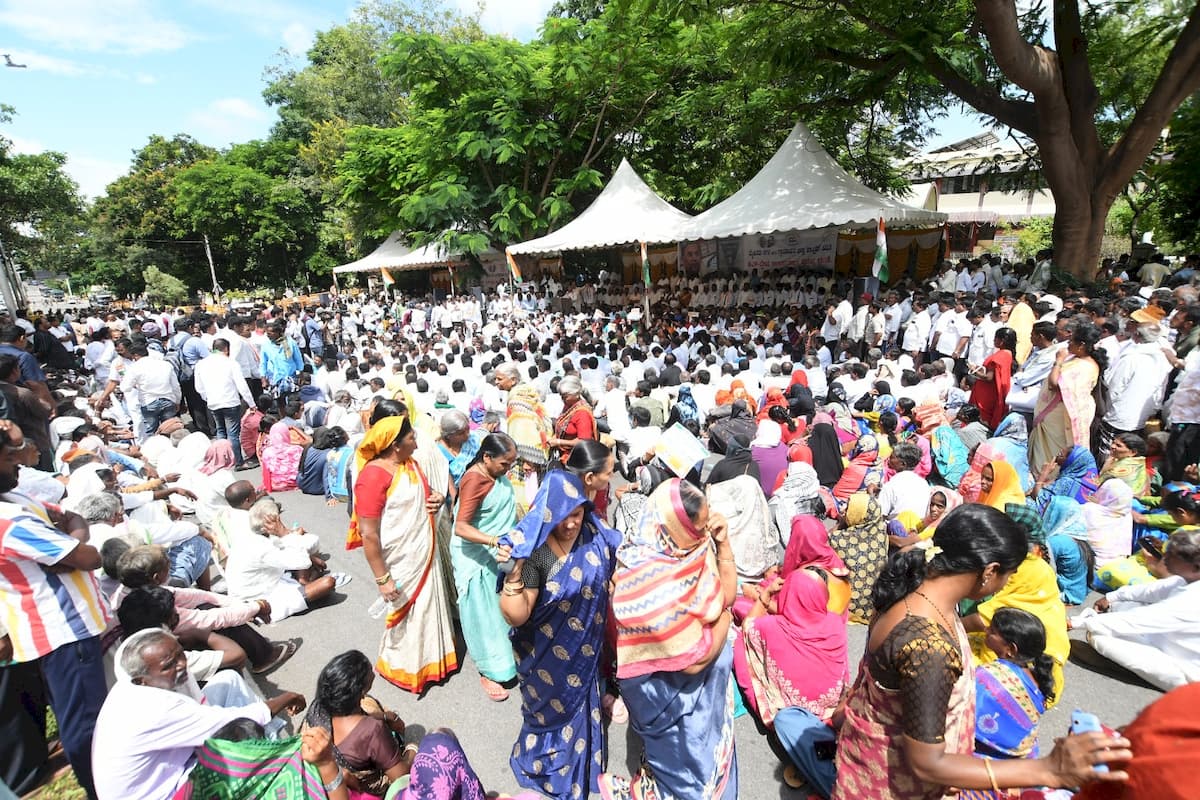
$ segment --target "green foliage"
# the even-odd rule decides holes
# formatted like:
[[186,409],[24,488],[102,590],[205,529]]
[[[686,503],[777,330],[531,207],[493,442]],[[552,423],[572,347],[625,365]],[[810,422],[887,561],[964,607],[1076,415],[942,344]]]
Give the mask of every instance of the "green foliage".
[[[55,262],[74,246],[79,232],[76,222],[82,209],[82,202],[76,185],[63,169],[67,158],[60,153],[19,154],[12,152],[11,142],[0,136],[0,238],[16,262],[29,270],[53,269]],[[0,107],[0,120],[9,112]]]
[[1037,253],[1052,246],[1053,222],[1053,217],[1037,217],[1025,220],[1018,232],[1018,240],[1015,248],[1019,258],[1033,258]]
[[144,273],[145,287],[144,291],[147,299],[152,302],[175,305],[185,302],[188,297],[188,290],[182,281],[175,277],[163,272],[156,266],[152,264],[146,268]]
[[1154,212],[1161,233],[1180,248],[1191,252],[1200,251],[1200,104],[1194,96],[1176,114],[1167,140],[1165,158],[1156,168],[1155,173],[1160,185],[1160,191],[1157,197]]

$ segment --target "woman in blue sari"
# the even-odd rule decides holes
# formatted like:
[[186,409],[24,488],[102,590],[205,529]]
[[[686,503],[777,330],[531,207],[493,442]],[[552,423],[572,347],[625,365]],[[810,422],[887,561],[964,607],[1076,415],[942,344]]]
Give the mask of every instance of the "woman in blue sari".
[[[997,610],[987,631],[987,646],[997,654],[998,659],[976,668],[975,755],[990,759],[1015,759],[1039,757],[1038,729],[1041,716],[1045,713],[1047,700],[1054,700],[1054,659],[1045,652],[1046,635],[1043,623],[1032,613],[1016,608],[1007,607]],[[962,800],[1002,800],[1010,795],[989,790],[968,790],[959,795]]]
[[970,466],[970,454],[955,430],[949,425],[940,425],[931,432],[930,437],[932,456],[938,473],[947,486],[957,487]]
[[1039,509],[1045,509],[1051,498],[1056,497],[1070,498],[1079,503],[1085,503],[1097,489],[1099,485],[1097,464],[1090,451],[1083,447],[1076,445],[1058,455],[1055,461],[1058,465],[1058,476],[1052,481],[1048,480],[1054,466],[1048,463],[1042,470],[1035,483],[1034,494]]
[[600,794],[606,800],[687,798],[697,800],[734,800],[737,796],[737,771],[733,732],[734,692],[732,678],[733,653],[727,641],[731,618],[728,610],[736,594],[737,576],[725,518],[710,510],[702,492],[690,484],[674,478],[660,485],[646,504],[638,526],[620,545],[612,608],[617,626],[618,675],[632,726],[643,742],[643,769],[629,781],[607,773],[600,780]]
[[1062,497],[1052,497],[1043,510],[1043,525],[1055,567],[1057,583],[1062,601],[1069,605],[1080,605],[1086,600],[1091,582],[1091,576],[1094,569],[1094,556],[1088,540],[1088,531],[1082,515],[1081,505],[1073,499]]
[[1028,493],[1033,487],[1034,479],[1029,470],[1028,459],[1028,427],[1025,419],[1019,412],[1012,412],[1002,419],[987,443],[1003,455],[1005,461],[1012,465],[1021,479],[1023,490]]
[[600,666],[609,604],[609,586],[620,536],[596,516],[579,479],[563,469],[549,472],[530,509],[511,534],[499,537],[500,549],[509,548],[514,567],[501,583],[500,609],[510,626],[522,696],[523,725],[509,762],[519,784],[559,800],[586,797],[597,789],[597,779],[607,762],[601,722]]

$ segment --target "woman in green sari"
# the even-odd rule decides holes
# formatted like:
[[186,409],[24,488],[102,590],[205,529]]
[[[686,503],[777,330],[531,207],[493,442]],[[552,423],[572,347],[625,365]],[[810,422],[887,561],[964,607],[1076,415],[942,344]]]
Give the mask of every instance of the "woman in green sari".
[[506,475],[517,459],[516,443],[504,433],[493,433],[484,438],[475,457],[463,472],[459,487],[453,539],[450,548],[462,630],[469,651],[480,673],[481,684],[490,699],[498,702],[507,699],[509,693],[501,684],[516,678],[516,666],[508,632],[509,627],[501,615],[496,590],[499,573],[496,558],[499,551],[497,538],[509,533],[517,523],[517,507],[513,487]]

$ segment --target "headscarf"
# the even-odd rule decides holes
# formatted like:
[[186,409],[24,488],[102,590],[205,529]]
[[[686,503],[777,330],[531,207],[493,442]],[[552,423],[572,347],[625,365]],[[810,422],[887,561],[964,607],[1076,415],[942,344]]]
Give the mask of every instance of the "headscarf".
[[1087,529],[1082,516],[1082,506],[1072,499],[1063,497],[1053,497],[1042,511],[1042,523],[1047,532],[1048,536],[1065,535],[1075,540],[1087,541],[1088,537]]
[[797,514],[813,514],[817,507],[824,507],[820,495],[821,488],[815,471],[811,465],[801,461],[789,463],[787,471],[781,475],[782,480],[768,502],[774,521],[774,527],[781,540],[786,540],[791,528],[793,517]]
[[873,411],[877,413],[890,412],[895,412],[897,407],[897,400],[892,394],[882,394],[875,399]]
[[177,470],[182,472],[199,468],[204,462],[210,442],[209,437],[198,430],[187,435],[176,445],[176,460]]
[[[396,415],[380,419],[368,430],[355,452],[356,466],[355,474],[360,474],[368,463],[389,447],[399,436],[407,420],[406,415]],[[351,510],[351,519],[346,538],[346,550],[353,550],[363,545],[356,504]],[[390,493],[398,480],[405,475],[414,476],[422,483],[428,496],[428,484],[411,459],[397,468],[388,491]]]
[[972,456],[969,468],[958,485],[958,489],[965,501],[974,502],[979,498],[981,475],[984,466],[995,461],[1004,460],[1002,453],[985,441],[979,445]]
[[700,415],[698,407],[693,395],[691,385],[689,384],[683,384],[678,387],[678,391],[675,409],[681,422],[695,421],[698,424],[700,420]]
[[1013,412],[1002,419],[991,438],[985,443],[1001,453],[1006,461],[1012,465],[1022,479],[1022,488],[1027,492],[1033,488],[1034,478],[1030,472],[1028,461],[1028,430],[1025,418],[1019,412]]
[[795,442],[788,447],[788,458],[789,464],[800,462],[813,466],[813,454],[810,447],[800,442]]
[[805,387],[809,386],[807,374],[804,369],[797,369],[792,372],[788,388],[797,385],[801,385]]
[[[839,696],[848,681],[848,667],[846,615],[829,612],[830,593],[826,584],[816,575],[804,570],[787,575],[776,599],[778,612],[757,617],[744,623],[753,632],[738,638],[735,647],[745,647],[747,659],[768,664],[775,669],[751,670],[752,677],[781,675],[790,689],[788,702],[804,701],[815,706],[830,696]],[[752,680],[758,711],[769,724],[777,710],[770,701],[771,687],[759,692],[758,680]]]
[[990,491],[980,493],[978,502],[1003,511],[1009,503],[1020,505],[1025,504],[1025,495],[1021,487],[1019,478],[1011,465],[1003,461],[996,461],[989,464],[992,468],[994,477]]
[[788,403],[781,388],[773,387],[767,390],[765,399],[757,414],[758,421],[767,420],[770,409],[776,406],[788,409]]
[[1086,448],[1076,445],[1071,448],[1060,467],[1058,477],[1044,493],[1048,493],[1043,502],[1048,502],[1050,497],[1058,496],[1071,498],[1080,503],[1085,502],[1100,484],[1096,462],[1090,451]]
[[512,547],[512,559],[528,558],[535,550],[546,542],[553,529],[581,505],[588,502],[583,484],[578,477],[564,470],[552,470],[540,485],[530,508],[511,533],[500,536],[498,542]]
[[831,423],[819,420],[822,414],[818,414],[809,436],[809,446],[812,452],[813,465],[821,485],[827,487],[835,485],[840,478],[844,469],[844,464],[837,435]]
[[780,424],[770,419],[763,419],[758,422],[755,438],[750,443],[751,447],[772,448],[778,446],[782,443],[782,430]]
[[[944,519],[947,514],[954,509],[963,504],[964,498],[958,493],[951,489],[943,487],[933,487],[930,493],[931,501],[934,494],[938,494],[942,495],[945,501],[945,508],[939,519],[930,524],[925,525],[921,533],[922,538],[927,538],[931,537],[940,521]],[[929,520],[929,510],[927,506],[925,520]]]
[[968,468],[969,453],[958,434],[949,424],[941,424],[930,433],[932,455],[939,474],[946,483],[952,486],[958,485]]
[[[704,657],[712,645],[712,626],[724,611],[724,596],[713,554],[704,531],[696,529],[683,506],[679,479],[670,479],[659,486],[648,500],[637,528],[627,535],[617,551],[618,562],[612,604],[617,630],[618,678],[632,678],[660,671],[674,672],[686,669]],[[672,531],[682,540],[697,542],[690,550],[681,550],[671,536]]]
[[1116,479],[1110,479],[1101,485],[1082,506],[1081,513],[1088,532],[1088,538],[1095,555],[1095,562],[1098,567],[1116,559],[1128,556],[1132,551],[1133,522],[1131,513],[1132,503],[1132,491],[1126,483]]
[[858,439],[851,453],[851,458],[854,459],[874,453],[878,454],[879,444],[877,437],[873,434],[863,434]]
[[1026,536],[1030,545],[1046,545],[1047,535],[1040,516],[1035,510],[1024,503],[1007,503],[1004,508],[1004,513],[1012,519],[1025,530]]
[[735,380],[731,382],[730,390],[734,400],[743,400],[752,414],[756,413],[757,409],[757,403],[749,394],[745,387],[744,382],[740,380]]
[[732,393],[727,390],[721,389],[716,392],[714,398],[715,407],[720,407],[732,404],[734,399]]
[[1110,478],[1116,478],[1128,484],[1136,497],[1144,496],[1148,487],[1148,477],[1146,457],[1142,456],[1129,456],[1121,459],[1110,458],[1104,465],[1097,479],[1100,484]]
[[791,522],[790,535],[780,573],[785,578],[796,570],[809,565],[817,566],[838,577],[846,577],[849,573],[842,559],[830,546],[828,540],[828,533],[823,523],[814,516],[801,514],[794,517]]
[[222,469],[232,469],[236,464],[236,459],[231,443],[225,439],[215,439],[209,446],[206,452],[204,461],[198,471],[206,475],[211,475]]

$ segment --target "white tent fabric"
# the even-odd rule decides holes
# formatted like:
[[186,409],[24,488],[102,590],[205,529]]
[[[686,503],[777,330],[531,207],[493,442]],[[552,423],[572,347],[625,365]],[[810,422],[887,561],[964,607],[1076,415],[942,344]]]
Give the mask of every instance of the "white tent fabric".
[[402,233],[398,231],[392,233],[377,249],[370,254],[356,261],[333,268],[333,272],[337,274],[378,270],[382,268],[397,269],[400,261],[413,252],[406,244]]
[[[448,251],[442,243],[431,243],[415,250],[397,262],[396,269],[403,271],[421,269],[436,266],[442,266],[448,263],[461,263],[464,259],[463,254]],[[495,256],[499,253],[491,248],[487,248],[484,252],[479,254],[479,259],[485,259],[491,256]]]
[[555,255],[564,251],[598,249],[637,243],[671,243],[681,240],[681,232],[692,217],[675,208],[654,193],[624,158],[610,181],[595,201],[575,219],[560,229],[540,238],[509,246],[508,253],[515,255]]
[[899,194],[897,199],[904,204],[920,209],[936,211],[938,203],[939,194],[935,183],[930,182],[911,184],[906,191]]
[[803,123],[797,123],[788,138],[760,172],[731,197],[693,218],[682,237],[689,240],[708,239],[830,227],[873,226],[881,216],[888,226],[934,224],[945,221],[945,214],[910,206],[872,190],[842,169],[828,154]]

